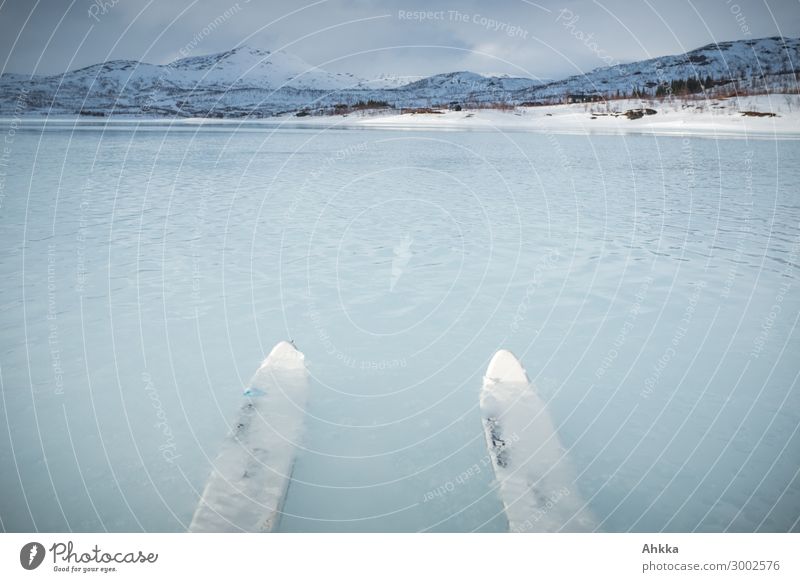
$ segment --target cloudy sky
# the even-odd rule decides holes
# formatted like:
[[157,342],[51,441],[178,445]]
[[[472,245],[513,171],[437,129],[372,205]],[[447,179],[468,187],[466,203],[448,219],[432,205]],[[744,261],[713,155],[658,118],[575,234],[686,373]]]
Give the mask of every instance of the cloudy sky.
[[57,73],[110,59],[136,59],[163,65],[184,53],[198,55],[222,51],[241,44],[294,53],[311,64],[368,77],[384,74],[417,76],[457,70],[510,74],[543,78],[557,78],[607,64],[682,52],[716,41],[769,36],[800,36],[800,0],[494,0],[427,0],[201,0],[0,0],[0,71],[24,73]]

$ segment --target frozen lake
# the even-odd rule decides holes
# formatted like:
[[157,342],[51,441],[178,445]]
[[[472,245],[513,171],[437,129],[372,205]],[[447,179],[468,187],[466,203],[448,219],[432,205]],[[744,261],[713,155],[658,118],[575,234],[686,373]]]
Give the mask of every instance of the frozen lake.
[[576,488],[606,531],[800,531],[800,359],[798,255],[800,248],[800,142],[633,136],[590,136],[519,133],[190,127],[29,127],[12,132],[5,121],[0,184],[0,528],[7,531],[179,531],[185,529],[238,403],[242,387],[274,344],[290,337],[306,355],[312,378],[307,439],[298,459],[281,531],[497,531],[507,527],[489,475],[478,405],[482,374],[495,349],[508,347],[522,360],[545,401],[578,473]]

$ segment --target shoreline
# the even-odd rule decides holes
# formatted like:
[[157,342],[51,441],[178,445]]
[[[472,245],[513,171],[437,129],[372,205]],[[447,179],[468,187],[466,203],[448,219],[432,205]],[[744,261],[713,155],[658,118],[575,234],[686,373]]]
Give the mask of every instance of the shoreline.
[[[0,124],[14,122],[20,128],[51,125],[81,128],[173,127],[186,129],[239,127],[245,129],[306,129],[327,130],[382,129],[386,130],[523,132],[570,135],[641,135],[699,137],[730,139],[739,138],[800,140],[800,95],[779,94],[699,101],[658,102],[637,100],[622,100],[605,103],[580,103],[511,108],[507,110],[493,109],[463,109],[459,111],[442,109],[435,113],[401,113],[397,111],[365,111],[347,114],[297,117],[294,113],[268,118],[190,118],[125,116],[97,117],[53,114],[37,117],[32,114],[16,117],[0,117]],[[656,112],[634,119],[625,116],[626,111],[645,109]],[[745,111],[762,116],[746,116]]]

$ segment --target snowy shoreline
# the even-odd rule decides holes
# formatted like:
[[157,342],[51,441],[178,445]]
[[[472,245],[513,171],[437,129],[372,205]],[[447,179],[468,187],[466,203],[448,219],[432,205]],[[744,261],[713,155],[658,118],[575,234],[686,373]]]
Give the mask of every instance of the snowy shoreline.
[[[375,110],[339,115],[297,117],[293,114],[260,119],[236,118],[188,118],[116,116],[107,118],[63,116],[0,118],[0,124],[14,123],[20,127],[48,125],[87,127],[204,127],[230,127],[278,129],[375,129],[524,132],[587,135],[619,135],[634,134],[734,138],[777,139],[800,139],[800,94],[773,94],[729,99],[658,101],[634,99],[610,101],[606,103],[582,103],[498,109],[464,109],[460,111],[441,109],[431,113],[421,113]],[[631,120],[625,112],[646,109],[656,112]]]
[[[334,127],[398,129],[514,131],[566,134],[634,134],[687,135],[729,137],[757,137],[791,139],[800,139],[800,95],[777,95],[773,94],[729,99],[656,101],[635,99],[610,101],[606,103],[582,103],[513,108],[508,110],[488,109],[464,110],[460,111],[444,110],[440,113],[419,113],[357,114],[303,118],[301,123]],[[655,114],[629,119],[624,113],[644,109],[651,109]],[[287,125],[301,122],[298,118],[282,117]],[[762,117],[743,115],[745,111],[768,114]]]

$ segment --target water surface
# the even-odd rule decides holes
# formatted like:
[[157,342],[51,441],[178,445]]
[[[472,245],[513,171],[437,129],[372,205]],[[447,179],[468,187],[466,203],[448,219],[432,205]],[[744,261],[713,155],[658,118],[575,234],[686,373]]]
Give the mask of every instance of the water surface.
[[520,357],[545,400],[579,476],[569,491],[584,497],[606,531],[786,531],[800,528],[800,421],[798,313],[799,142],[634,136],[562,136],[522,133],[203,128],[23,127],[12,133],[5,124],[2,135],[11,135],[0,195],[0,407],[0,526],[7,531],[179,531],[185,529],[247,380],[274,343],[290,337],[306,355],[312,378],[307,440],[298,458],[282,531],[497,531],[507,527],[488,472],[477,404],[482,374],[494,350],[508,347]]

